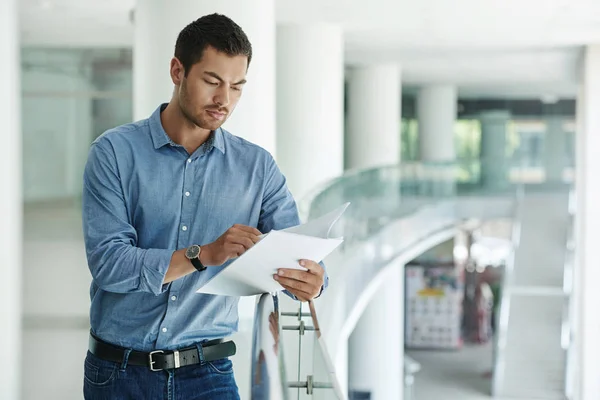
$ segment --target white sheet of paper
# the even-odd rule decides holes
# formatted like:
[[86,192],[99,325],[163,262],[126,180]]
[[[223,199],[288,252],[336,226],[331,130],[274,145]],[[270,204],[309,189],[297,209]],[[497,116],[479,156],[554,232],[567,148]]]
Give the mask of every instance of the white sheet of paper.
[[284,229],[283,232],[295,233],[310,236],[329,239],[331,230],[336,222],[339,220],[350,204],[349,202],[318,218],[301,225]]
[[346,203],[339,208],[317,219],[306,224],[280,231],[272,231],[266,235],[255,245],[200,288],[196,292],[209,294],[239,296],[246,296],[280,291],[284,288],[272,278],[278,268],[303,269],[298,263],[301,258],[320,262],[343,242],[343,238],[333,239],[327,238],[332,226],[341,216],[350,203]]

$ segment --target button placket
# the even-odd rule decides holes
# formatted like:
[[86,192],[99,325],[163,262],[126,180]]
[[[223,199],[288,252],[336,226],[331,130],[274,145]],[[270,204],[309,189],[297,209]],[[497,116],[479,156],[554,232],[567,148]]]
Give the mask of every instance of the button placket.
[[[188,217],[185,211],[186,209],[185,204],[182,209],[180,231],[187,233],[189,229],[189,226],[187,222]],[[184,174],[184,184],[183,186],[185,189],[186,185],[188,175],[191,171],[189,167],[193,161],[191,157],[188,157],[185,163]],[[187,236],[180,232],[179,239],[179,247],[185,246],[187,242]],[[191,193],[186,190],[184,194],[185,197],[190,197]]]

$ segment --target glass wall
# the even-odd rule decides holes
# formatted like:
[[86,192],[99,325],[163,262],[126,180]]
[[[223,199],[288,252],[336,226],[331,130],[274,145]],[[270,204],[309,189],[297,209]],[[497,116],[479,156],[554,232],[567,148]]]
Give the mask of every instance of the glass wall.
[[35,203],[79,198],[81,191],[82,175],[90,143],[105,130],[132,120],[132,76],[131,51],[118,49],[49,49],[23,48],[22,53],[22,96],[23,162],[24,199],[26,203]]

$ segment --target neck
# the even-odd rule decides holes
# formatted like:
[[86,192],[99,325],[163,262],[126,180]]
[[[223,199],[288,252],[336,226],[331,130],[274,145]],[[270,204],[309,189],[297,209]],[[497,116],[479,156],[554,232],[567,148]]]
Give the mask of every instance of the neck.
[[173,99],[161,114],[161,122],[164,130],[173,142],[182,146],[191,154],[205,142],[207,141],[211,133],[210,130],[200,128],[186,118],[183,114],[178,104]]

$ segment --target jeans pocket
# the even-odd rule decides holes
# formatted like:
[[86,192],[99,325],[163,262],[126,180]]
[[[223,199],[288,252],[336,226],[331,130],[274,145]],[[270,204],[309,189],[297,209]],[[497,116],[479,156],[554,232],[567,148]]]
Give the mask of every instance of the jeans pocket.
[[112,382],[117,374],[118,370],[118,364],[116,363],[100,359],[88,352],[84,365],[84,379],[86,383],[96,386],[106,386]]
[[207,364],[212,371],[218,374],[226,375],[231,374],[233,374],[233,366],[231,360],[230,360],[226,358],[225,359],[215,360],[216,361],[207,362]]

